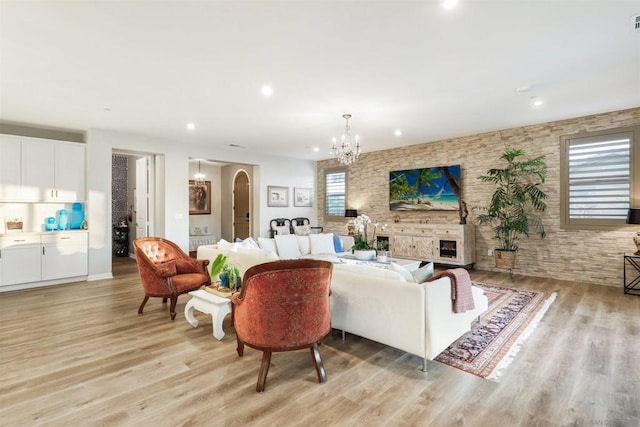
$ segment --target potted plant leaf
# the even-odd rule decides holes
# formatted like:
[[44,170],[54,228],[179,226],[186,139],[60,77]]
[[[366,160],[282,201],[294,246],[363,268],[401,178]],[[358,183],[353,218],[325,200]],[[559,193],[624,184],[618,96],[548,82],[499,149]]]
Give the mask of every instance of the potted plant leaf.
[[493,168],[488,170],[486,174],[479,177],[481,181],[493,183],[496,187],[488,207],[485,208],[486,213],[480,214],[478,218],[480,224],[490,224],[499,243],[499,247],[494,250],[494,255],[496,267],[513,269],[515,263],[516,255],[518,248],[518,237],[522,235],[529,236],[532,232],[544,238],[546,234],[542,220],[538,214],[546,209],[545,200],[549,197],[541,188],[546,178],[546,166],[543,156],[532,158],[525,158],[526,153],[523,149],[506,147],[500,158],[507,163],[501,168]]
[[224,268],[227,262],[227,256],[220,253],[216,257],[211,265],[210,274],[211,277],[214,278],[220,275],[220,274]]

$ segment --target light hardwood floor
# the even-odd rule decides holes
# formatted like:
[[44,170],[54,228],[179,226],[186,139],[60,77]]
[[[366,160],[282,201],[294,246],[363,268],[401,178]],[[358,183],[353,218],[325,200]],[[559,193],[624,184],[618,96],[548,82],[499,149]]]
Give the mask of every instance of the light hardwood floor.
[[235,335],[226,318],[224,340],[213,339],[210,316],[195,312],[200,324],[195,330],[184,319],[183,310],[189,296],[179,297],[176,321],[169,320],[168,307],[158,299],[150,299],[142,316],[136,313],[143,296],[134,261],[118,258],[114,270],[115,279],[78,283],[0,294],[0,426],[150,425],[157,426],[277,425],[470,426],[639,426],[640,418],[640,297],[624,295],[620,288],[516,276],[513,281],[504,273],[472,271],[473,280],[513,286],[558,291],[558,297],[499,382],[484,380],[437,362],[428,362],[428,373],[422,373],[419,358],[350,334],[344,343],[336,331],[320,349],[329,382],[319,385],[308,350],[274,354],[264,394],[254,392],[262,354],[248,347],[242,359],[235,353]]

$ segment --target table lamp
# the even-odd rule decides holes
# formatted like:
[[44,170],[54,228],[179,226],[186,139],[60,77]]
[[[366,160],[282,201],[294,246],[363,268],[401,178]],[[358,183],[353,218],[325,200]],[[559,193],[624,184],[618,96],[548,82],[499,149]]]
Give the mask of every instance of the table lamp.
[[345,217],[350,219],[347,224],[348,235],[353,236],[355,233],[355,224],[353,218],[356,218],[358,215],[357,210],[353,209],[345,209]]
[[[629,208],[626,223],[629,224],[640,224],[640,209],[636,208]],[[637,252],[636,250],[635,255],[640,255],[640,230],[633,236],[633,240],[636,246]]]

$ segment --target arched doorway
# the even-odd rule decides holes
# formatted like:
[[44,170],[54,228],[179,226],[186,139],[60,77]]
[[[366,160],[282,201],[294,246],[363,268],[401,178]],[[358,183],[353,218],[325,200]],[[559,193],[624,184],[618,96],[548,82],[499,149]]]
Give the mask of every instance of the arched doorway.
[[233,192],[233,209],[234,221],[233,225],[234,235],[234,240],[238,238],[244,239],[250,236],[250,213],[251,209],[250,202],[250,184],[248,174],[243,170],[239,170],[234,177]]

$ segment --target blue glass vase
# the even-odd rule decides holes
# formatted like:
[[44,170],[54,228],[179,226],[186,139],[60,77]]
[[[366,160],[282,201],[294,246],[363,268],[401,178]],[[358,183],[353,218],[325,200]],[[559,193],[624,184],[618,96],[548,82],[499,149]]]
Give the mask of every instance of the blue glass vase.
[[219,277],[221,281],[220,287],[223,288],[229,288],[229,278],[228,274],[224,273],[226,274],[220,274]]

